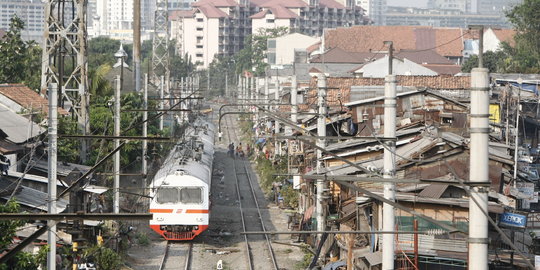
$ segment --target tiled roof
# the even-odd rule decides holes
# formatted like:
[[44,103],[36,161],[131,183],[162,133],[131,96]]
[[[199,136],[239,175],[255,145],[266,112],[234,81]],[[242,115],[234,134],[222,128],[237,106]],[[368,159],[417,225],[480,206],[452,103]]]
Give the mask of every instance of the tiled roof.
[[433,49],[439,54],[443,56],[451,56],[455,57],[462,56],[463,44],[463,39],[473,38],[465,30],[458,28],[435,28],[424,26],[374,26],[361,25],[345,28],[339,28],[327,31],[325,37],[325,45],[327,49],[338,47],[350,52],[364,52],[377,51],[385,49],[383,42],[387,40],[392,40],[396,50],[426,50]]
[[[26,86],[22,84],[0,84],[0,93],[26,109],[38,110],[48,116],[48,100],[44,98],[37,93]],[[60,107],[57,112],[62,115],[66,115],[69,113]]]
[[515,45],[515,42],[514,37],[516,33],[516,31],[512,29],[493,29],[492,27],[491,31],[492,30],[498,39],[502,42],[508,42],[511,46]]
[[319,3],[322,6],[329,8],[344,9],[345,7],[345,6],[338,2],[334,0],[320,0]]
[[454,65],[454,62],[449,60],[436,52],[432,50],[423,50],[417,51],[401,50],[395,54],[396,57],[401,59],[405,59],[405,58],[418,64],[433,64],[450,65]]
[[177,10],[169,11],[169,19],[172,20],[176,20],[180,18],[186,18],[193,17],[194,13],[195,13],[195,9],[192,9],[188,10]]
[[259,12],[251,16],[250,17],[250,18],[255,19],[261,19],[265,17],[268,12],[268,10],[266,9],[264,9]]
[[341,48],[337,47],[331,49],[323,54],[317,56],[310,60],[311,63],[356,63],[361,64],[359,63],[364,63],[376,57],[379,58],[383,56],[382,54],[376,54],[368,52],[347,52]]
[[[327,98],[329,106],[333,106],[340,105],[340,101],[344,103],[350,102],[350,91],[352,86],[383,86],[385,78],[360,78],[338,77],[331,77],[327,79],[327,85],[328,89],[327,94]],[[438,76],[397,76],[398,85],[412,87],[436,89],[466,89],[470,88],[470,76],[460,76],[440,75]],[[310,89],[306,103],[311,103],[310,98],[316,99],[317,78],[312,78],[310,85]]]
[[314,44],[306,48],[306,51],[309,53],[311,53],[317,50],[319,50],[321,43],[320,41],[319,41]]
[[423,66],[432,70],[436,72],[441,75],[453,75],[457,74],[461,72],[461,66],[457,65],[449,65],[443,64],[445,65],[435,64],[424,64]]
[[221,18],[228,17],[228,14],[224,12],[212,4],[205,4],[197,7],[207,18]]

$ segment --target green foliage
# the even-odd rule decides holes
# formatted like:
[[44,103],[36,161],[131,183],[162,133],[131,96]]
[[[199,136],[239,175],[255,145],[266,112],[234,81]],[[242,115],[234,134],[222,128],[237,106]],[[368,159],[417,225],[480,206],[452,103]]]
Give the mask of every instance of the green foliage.
[[[501,72],[503,68],[506,57],[507,59],[507,54],[500,50],[496,52],[489,51],[483,54],[483,66],[489,69],[489,72]],[[478,67],[478,56],[473,54],[468,60],[464,62],[461,68],[462,72],[470,73],[472,69]]]
[[[23,225],[25,221],[16,221],[4,220],[0,222],[0,231],[2,232],[0,235],[0,250],[4,250],[11,244],[17,228],[18,227]],[[4,204],[0,204],[0,213],[19,213],[20,209],[19,205],[14,198]]]
[[517,32],[515,38],[515,47],[512,48],[506,44],[504,47],[505,52],[512,56],[506,63],[506,72],[525,73],[540,73],[540,11],[540,0],[525,0],[520,4],[515,6],[506,14],[509,20],[514,26],[514,27]]
[[267,29],[260,29],[258,33],[254,35],[250,35],[245,38],[244,44],[244,48],[236,54],[236,73],[240,74],[244,71],[253,71],[256,76],[265,75],[265,70],[268,64],[264,61],[266,57],[267,43],[268,39],[282,36],[290,32],[287,27],[277,27],[279,28]]
[[[5,264],[0,265],[0,269],[13,269],[17,270],[30,269],[37,269],[40,265],[44,263],[44,252],[46,255],[46,246],[40,250],[37,256],[27,252],[18,252],[15,257],[11,259]],[[21,220],[15,221],[7,220],[9,221],[0,221],[0,231],[2,232],[0,235],[0,250],[6,250],[12,242],[18,227],[22,226],[25,222]],[[15,199],[11,199],[5,204],[0,204],[0,213],[16,213],[20,212],[20,208]]]
[[147,234],[146,233],[138,232],[136,236],[137,242],[139,245],[144,246],[148,246],[150,243],[150,241]]
[[104,64],[97,67],[98,68],[93,68],[89,69],[88,75],[89,87],[89,91],[92,99],[99,97],[104,97],[113,95],[114,89],[106,78],[106,75],[112,70],[112,66],[108,64]]
[[32,89],[40,89],[41,63],[41,50],[34,41],[27,42],[22,39],[21,34],[24,29],[24,22],[18,17],[15,15],[11,18],[9,30],[6,33],[0,40],[0,83],[24,83]]
[[306,247],[304,248],[303,249],[304,255],[303,260],[299,262],[295,265],[295,269],[301,270],[306,269],[310,264],[313,259],[314,255],[310,252],[306,249],[308,248]]
[[92,256],[96,260],[94,260],[97,265],[98,269],[105,270],[113,270],[120,269],[121,265],[123,264],[121,256],[113,250],[109,248],[97,245],[92,247],[85,250],[83,256],[88,257]]

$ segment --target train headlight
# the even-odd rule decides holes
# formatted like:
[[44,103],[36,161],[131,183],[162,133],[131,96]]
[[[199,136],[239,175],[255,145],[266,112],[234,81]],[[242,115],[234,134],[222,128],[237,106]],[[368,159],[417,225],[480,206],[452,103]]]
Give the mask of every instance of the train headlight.
[[198,230],[200,228],[198,226],[194,226],[194,230]]

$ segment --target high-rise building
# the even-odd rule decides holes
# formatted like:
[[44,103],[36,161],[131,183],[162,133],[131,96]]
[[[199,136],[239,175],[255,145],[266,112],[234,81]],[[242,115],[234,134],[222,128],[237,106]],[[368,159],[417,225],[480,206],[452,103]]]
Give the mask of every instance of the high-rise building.
[[169,0],[168,2],[168,6],[169,10],[186,9],[191,9],[191,4],[196,1],[194,0]]
[[386,15],[385,17],[387,6],[387,1],[385,0],[356,0],[356,4],[365,10],[366,15],[370,18],[374,25],[385,25],[386,23]]
[[26,40],[34,40],[39,43],[43,41],[45,18],[45,3],[38,0],[0,0],[0,29],[9,30],[10,19],[16,14],[24,23],[25,28],[22,32],[22,38]]
[[[89,24],[92,28],[91,36],[106,36],[128,42],[133,41],[133,16],[134,12],[133,7],[133,0],[92,0],[97,2],[95,6],[96,12],[93,16],[93,22]],[[141,0],[141,27],[142,31],[150,32],[153,27],[153,19],[156,6],[156,0]],[[145,36],[143,32],[143,37]]]
[[192,10],[178,11],[171,14],[171,34],[177,41],[177,49],[181,54],[188,53],[194,61],[202,63],[202,67],[206,67],[211,63],[215,56],[231,56],[243,48],[245,37],[262,29],[281,27],[287,27],[292,32],[302,33],[311,36],[321,36],[325,28],[332,28],[356,25],[367,24],[368,20],[364,15],[364,10],[355,5],[354,0],[276,0],[272,1],[256,0],[201,0],[194,3]]

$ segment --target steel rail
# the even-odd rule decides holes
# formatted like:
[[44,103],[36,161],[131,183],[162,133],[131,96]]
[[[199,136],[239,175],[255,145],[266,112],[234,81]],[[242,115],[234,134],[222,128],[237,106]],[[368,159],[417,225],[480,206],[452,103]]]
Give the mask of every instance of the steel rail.
[[[257,210],[261,224],[262,230],[264,232],[266,232],[266,229],[261,211],[260,212],[260,207],[253,187],[250,174],[245,163],[245,161],[242,161],[243,165],[244,165],[244,169],[250,188],[253,197]],[[275,254],[271,245],[271,242],[269,238],[268,234],[264,234],[267,243],[267,247],[274,266],[274,269],[278,270],[279,269],[276,258],[275,259]]]
[[[234,159],[233,161],[234,165],[233,168],[236,181],[236,184],[237,198],[239,202],[239,207],[241,218],[243,232],[246,232],[246,226],[243,209],[242,205],[241,194],[240,196],[239,180],[237,174],[236,163]],[[248,235],[244,235],[244,241],[246,248],[246,256],[248,265],[250,270],[253,270],[253,264],[252,259],[250,253],[250,247],[248,239]],[[229,139],[230,142],[232,137],[231,135],[230,128],[231,127],[227,128],[227,132]],[[226,119],[229,120],[229,118]],[[233,154],[234,156],[234,151]]]
[[[161,262],[159,266],[159,270],[164,270],[166,265],[169,258],[171,248],[175,243],[171,241],[167,241],[167,244],[165,248],[165,251],[162,258]],[[184,264],[184,270],[188,270],[191,269],[191,260],[192,254],[193,244],[194,243],[191,242],[187,243],[187,245],[186,256]]]

